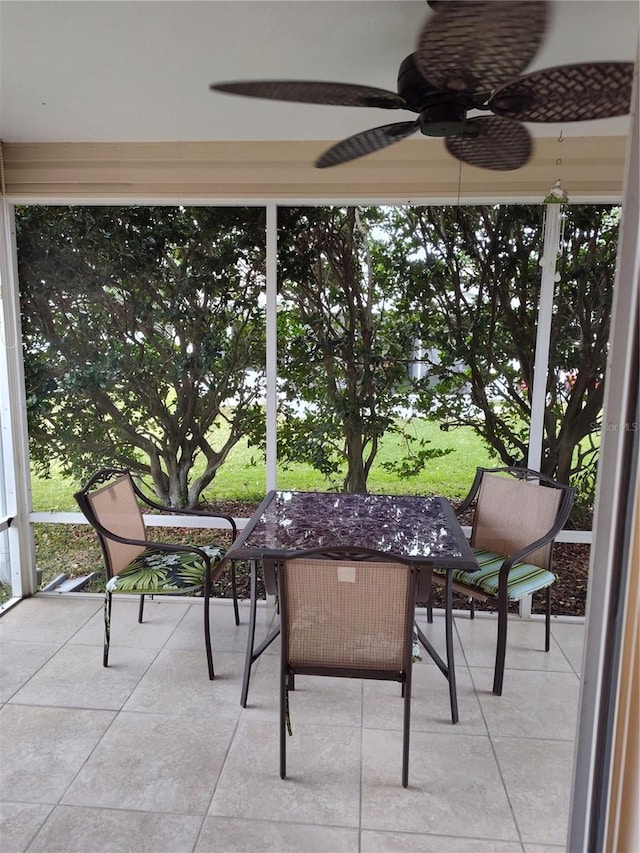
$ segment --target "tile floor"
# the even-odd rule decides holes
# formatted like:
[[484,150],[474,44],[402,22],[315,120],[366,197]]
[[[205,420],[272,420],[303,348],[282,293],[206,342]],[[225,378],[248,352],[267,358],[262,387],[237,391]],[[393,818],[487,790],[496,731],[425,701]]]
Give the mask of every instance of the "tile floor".
[[[146,622],[138,626],[135,600],[114,601],[111,667],[101,667],[102,615],[100,598],[78,594],[67,596],[37,595],[0,617],[1,850],[77,853],[204,853],[208,851],[266,851],[384,853],[413,851],[531,853],[565,849],[583,629],[579,622],[554,622],[551,652],[542,653],[543,624],[515,620],[511,625],[504,696],[491,695],[495,619],[460,615],[455,620],[460,723],[450,724],[447,684],[428,657],[414,668],[409,789],[400,787],[402,705],[397,684],[300,678],[291,700],[293,735],[288,744],[288,779],[281,781],[278,774],[277,691],[278,642],[255,664],[247,709],[239,707],[248,607],[242,607],[242,625],[236,629],[228,603],[212,603],[216,680],[208,682],[203,645],[201,602],[155,601],[146,604]],[[421,613],[418,619],[436,646],[442,648],[444,628],[441,616],[430,627]],[[260,632],[276,617],[268,605],[259,608]]]

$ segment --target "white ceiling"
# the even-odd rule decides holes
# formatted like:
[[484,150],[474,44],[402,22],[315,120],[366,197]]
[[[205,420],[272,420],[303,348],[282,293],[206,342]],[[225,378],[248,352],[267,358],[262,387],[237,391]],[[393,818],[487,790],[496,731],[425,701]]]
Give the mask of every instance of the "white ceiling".
[[[393,90],[400,61],[415,49],[418,31],[431,12],[424,0],[164,0],[50,0],[46,2],[0,1],[0,139],[6,142],[94,142],[337,139],[389,121],[388,111],[259,101],[209,92],[210,82],[256,78],[298,78],[360,83]],[[637,0],[555,0],[550,30],[543,46],[528,70],[589,60],[635,60],[639,7]],[[528,126],[535,135],[615,135],[627,133],[627,117],[600,122]],[[410,115],[397,112],[391,120],[403,120]]]

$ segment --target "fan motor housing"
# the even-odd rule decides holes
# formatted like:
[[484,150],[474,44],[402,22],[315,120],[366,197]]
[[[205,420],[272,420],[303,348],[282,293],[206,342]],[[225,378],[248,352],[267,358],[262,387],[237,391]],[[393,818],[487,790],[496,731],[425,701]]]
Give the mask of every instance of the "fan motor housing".
[[466,109],[455,103],[445,103],[425,109],[420,116],[420,130],[422,134],[435,137],[447,137],[463,135],[465,125]]
[[467,110],[473,105],[465,94],[434,87],[420,72],[416,66],[413,53],[401,63],[398,75],[398,93],[406,101],[407,109],[420,114],[420,131],[425,135],[436,137],[449,137],[463,134]]

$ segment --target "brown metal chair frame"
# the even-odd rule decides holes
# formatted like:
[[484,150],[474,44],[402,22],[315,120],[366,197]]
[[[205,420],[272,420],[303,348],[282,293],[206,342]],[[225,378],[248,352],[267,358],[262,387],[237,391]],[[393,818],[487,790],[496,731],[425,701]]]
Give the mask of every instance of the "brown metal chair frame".
[[[404,708],[402,770],[402,786],[407,787],[408,781],[413,632],[416,599],[420,568],[407,560],[386,553],[360,548],[321,548],[295,553],[285,558],[264,557],[265,573],[276,577],[280,612],[281,640],[280,694],[280,778],[286,778],[286,732],[288,725],[288,692],[294,688],[295,675],[327,676],[397,681],[401,683]],[[313,653],[312,659],[292,662],[290,652],[290,639],[304,630],[291,622],[289,616],[289,576],[309,561],[313,561],[313,567],[318,568],[318,560],[326,564],[327,570],[349,564],[365,571],[375,563],[378,570],[381,563],[387,564],[392,571],[406,570],[401,577],[398,573],[398,585],[401,590],[402,578],[406,584],[406,603],[403,614],[401,659],[403,664],[398,668],[373,668],[365,662],[359,665],[357,656],[347,665],[329,665],[316,662],[321,655]],[[311,606],[321,612],[324,603],[320,597],[311,599]],[[384,592],[380,591],[380,607],[385,608]],[[373,649],[373,638],[369,638],[369,647]]]
[[[224,514],[198,510],[163,506],[150,498],[137,486],[129,469],[111,468],[103,468],[96,472],[74,496],[81,510],[94,529],[99,541],[105,567],[107,581],[117,574],[114,569],[107,541],[165,552],[196,554],[202,561],[205,567],[203,590],[204,604],[204,632],[209,678],[214,679],[213,655],[211,648],[209,602],[211,594],[211,558],[204,550],[196,546],[176,544],[150,540],[130,538],[122,535],[116,530],[107,529],[97,517],[90,501],[90,496],[93,490],[119,478],[126,478],[137,502],[163,513],[220,518],[229,523],[233,542],[237,536],[237,527],[233,518]],[[108,667],[110,639],[110,622],[112,599],[112,592],[105,591],[105,636],[103,658],[103,666]],[[239,614],[235,565],[231,562],[231,578],[235,623],[239,626]],[[139,603],[138,622],[142,624],[143,618],[145,595],[141,594]],[[142,520],[142,526],[146,534],[146,528]]]
[[[570,514],[575,493],[575,488],[560,483],[532,469],[510,466],[494,468],[478,467],[473,483],[467,496],[456,512],[459,517],[470,508],[476,500],[485,474],[506,474],[518,479],[561,491],[561,495],[554,523],[544,535],[530,543],[523,543],[522,547],[513,554],[507,555],[499,573],[498,593],[495,597],[476,587],[462,583],[454,579],[453,590],[469,597],[470,603],[470,617],[474,618],[474,599],[485,601],[493,600],[497,602],[498,618],[497,644],[493,688],[493,693],[500,696],[502,692],[506,654],[508,617],[508,600],[507,585],[509,572],[514,565],[525,561],[525,557],[548,545],[548,558],[541,567],[551,571],[554,540],[565,524]],[[551,597],[549,585],[545,589],[545,653],[550,650]],[[474,515],[470,544],[474,545],[477,515]],[[434,572],[433,581],[439,584],[444,582]],[[429,601],[428,620],[432,622],[432,609]]]

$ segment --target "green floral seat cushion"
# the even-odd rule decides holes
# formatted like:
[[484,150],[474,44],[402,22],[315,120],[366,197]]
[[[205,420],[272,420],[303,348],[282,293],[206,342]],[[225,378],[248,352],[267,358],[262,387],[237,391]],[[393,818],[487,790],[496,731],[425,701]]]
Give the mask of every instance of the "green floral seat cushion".
[[[499,571],[506,558],[498,554],[477,548],[471,548],[480,567],[480,571],[470,572],[455,569],[452,573],[452,579],[468,586],[475,587],[497,598],[498,593]],[[516,563],[509,572],[507,587],[507,595],[510,600],[517,601],[524,597],[549,586],[557,580],[556,575],[549,571],[529,563]],[[444,570],[434,569],[436,574],[444,574]]]
[[[157,595],[158,594],[179,594],[183,595],[196,594],[202,590],[204,583],[205,566],[201,558],[194,552],[171,552],[152,549],[146,549],[122,571],[108,580],[106,587],[107,592]],[[218,562],[224,557],[224,550],[218,547],[205,545],[199,547],[207,553],[213,564]]]

